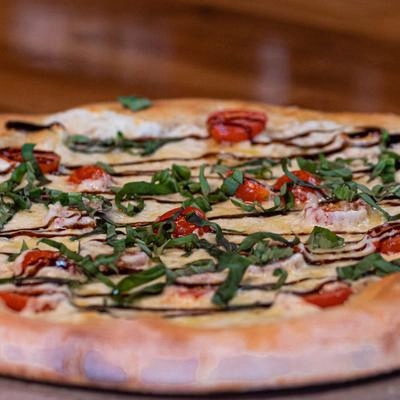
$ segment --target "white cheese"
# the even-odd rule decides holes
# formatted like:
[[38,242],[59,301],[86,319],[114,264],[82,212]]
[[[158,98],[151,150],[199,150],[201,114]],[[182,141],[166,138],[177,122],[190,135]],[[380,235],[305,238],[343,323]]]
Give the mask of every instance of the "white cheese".
[[117,132],[122,132],[126,138],[144,138],[152,137],[156,138],[169,136],[170,137],[183,137],[192,134],[206,136],[206,132],[205,127],[202,128],[194,124],[184,124],[169,126],[165,126],[156,121],[147,120],[141,117],[134,115],[128,115],[117,113],[113,111],[104,111],[96,112],[90,111],[80,108],[76,108],[67,111],[51,115],[45,121],[45,123],[59,122],[64,125],[67,131],[72,134],[81,134],[86,135],[91,138],[105,139],[114,138]]

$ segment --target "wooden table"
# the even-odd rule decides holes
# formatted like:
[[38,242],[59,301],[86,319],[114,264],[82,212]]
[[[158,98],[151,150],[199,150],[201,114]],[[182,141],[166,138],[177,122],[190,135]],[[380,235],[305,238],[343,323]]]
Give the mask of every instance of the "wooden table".
[[[326,110],[379,111],[400,112],[400,3],[374,0],[349,1],[345,0],[139,0],[0,0],[0,111],[35,112],[54,111],[82,103],[113,99],[122,94],[134,94],[155,98],[194,96],[255,99],[280,104],[293,104]],[[389,399],[400,398],[400,376],[396,375],[357,384],[310,390],[248,395],[241,399]],[[149,399],[141,395],[125,395],[49,386],[2,378],[0,382],[0,398],[14,400],[83,399],[88,400]]]
[[[285,391],[263,392],[235,395],[230,394],[198,396],[180,396],[179,399],[202,400],[210,399],[215,400],[398,400],[400,396],[400,375],[394,374],[381,378],[377,378],[356,383],[315,388],[289,390]],[[177,396],[159,396],[138,394],[118,393],[107,391],[71,388],[14,380],[0,377],[0,398],[10,400],[175,400]]]
[[294,104],[326,110],[400,111],[400,31],[398,24],[400,17],[400,2],[373,0],[278,0],[64,0],[0,0],[0,111],[53,111],[82,103],[113,99],[120,94],[138,94],[154,98],[192,96],[257,99],[280,104]]

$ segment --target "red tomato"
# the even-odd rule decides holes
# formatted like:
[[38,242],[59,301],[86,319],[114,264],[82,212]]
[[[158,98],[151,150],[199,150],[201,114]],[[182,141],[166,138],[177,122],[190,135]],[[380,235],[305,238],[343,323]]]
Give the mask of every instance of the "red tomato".
[[0,292],[0,299],[4,302],[7,307],[13,310],[18,312],[22,310],[26,307],[29,297],[28,295],[15,293],[11,292]]
[[247,140],[251,140],[265,129],[267,121],[267,117],[265,113],[257,111],[233,110],[216,111],[210,115],[207,120],[207,124],[209,133],[216,141],[220,142],[224,141],[229,142],[238,142]]
[[88,179],[95,180],[99,179],[103,177],[107,176],[107,174],[101,167],[94,165],[86,165],[88,166],[83,166],[77,169],[71,173],[68,179],[68,181],[72,183],[79,184],[83,181]]
[[393,236],[395,237],[390,237],[385,239],[381,242],[377,242],[376,246],[379,252],[384,253],[382,254],[399,253],[400,251],[400,236]]
[[197,208],[193,207],[187,207],[185,208],[176,208],[169,211],[157,218],[156,222],[162,222],[167,220],[172,219],[175,225],[175,228],[172,234],[173,237],[179,237],[188,235],[196,231],[200,235],[211,230],[208,226],[203,227],[199,227],[187,221],[186,215],[194,213],[201,218],[205,220],[206,218],[204,212]]
[[[60,156],[53,152],[48,151],[34,150],[33,153],[36,160],[40,168],[43,173],[51,173],[57,171],[59,167],[60,161]],[[22,158],[21,148],[15,147],[8,147],[0,149],[0,156],[5,159],[11,162],[23,162],[23,156]]]
[[22,262],[22,268],[23,274],[28,268],[32,268],[32,271],[28,271],[31,275],[33,271],[33,275],[41,268],[48,266],[55,265],[56,261],[60,258],[60,253],[56,251],[40,250],[29,250],[25,255]]
[[[308,194],[317,192],[314,189],[298,185],[295,185],[290,189],[293,194],[296,200],[300,202],[305,202],[308,198]],[[302,180],[311,184],[316,185],[320,184],[320,179],[308,172],[304,170],[294,170],[296,171],[291,171],[296,177]],[[286,175],[282,175],[276,182],[273,186],[273,191],[279,191],[283,185],[292,182],[292,179]]]
[[348,286],[341,286],[334,290],[330,291],[326,291],[322,288],[318,293],[313,293],[303,296],[304,300],[310,303],[318,306],[322,308],[330,307],[342,304],[345,302],[352,293],[352,289]]
[[[236,191],[235,194],[236,197],[246,202],[252,202],[256,201],[261,202],[267,199],[269,195],[269,190],[262,184],[254,179],[245,177],[243,184],[240,185]],[[233,175],[233,171],[228,171],[227,176]]]

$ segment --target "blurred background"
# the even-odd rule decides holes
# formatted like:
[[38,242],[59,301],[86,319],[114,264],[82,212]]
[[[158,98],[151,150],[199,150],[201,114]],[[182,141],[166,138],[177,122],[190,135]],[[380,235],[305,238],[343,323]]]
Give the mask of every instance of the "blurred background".
[[184,97],[208,97],[253,99],[279,104],[292,104],[325,110],[384,111],[400,112],[400,2],[386,0],[122,0],[0,0],[0,111],[54,111],[82,103],[114,99],[119,95],[133,94],[153,98]]

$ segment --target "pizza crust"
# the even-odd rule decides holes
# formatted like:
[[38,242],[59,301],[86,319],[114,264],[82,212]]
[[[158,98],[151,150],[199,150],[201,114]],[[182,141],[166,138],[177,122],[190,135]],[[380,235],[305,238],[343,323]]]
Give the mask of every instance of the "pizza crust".
[[[397,334],[400,322],[397,303],[400,299],[400,274],[393,274],[373,284],[342,306],[317,312],[310,312],[277,321],[265,323],[226,325],[210,327],[186,324],[153,316],[145,316],[134,320],[116,319],[97,313],[83,312],[70,318],[49,315],[43,318],[24,316],[5,309],[0,311],[0,374],[59,383],[158,393],[204,393],[218,391],[237,391],[279,388],[349,380],[394,370],[400,367],[400,341]],[[135,114],[147,119],[159,121],[168,125],[201,121],[212,111],[227,108],[248,108],[266,111],[275,130],[294,122],[306,121],[333,121],[343,125],[358,126],[380,125],[394,131],[400,128],[400,117],[388,114],[323,113],[291,107],[287,108],[248,102],[189,99],[155,101],[153,107]],[[57,134],[49,135],[48,131],[11,135],[3,128],[0,132],[3,145],[18,145],[24,142],[47,143],[49,149],[58,145],[61,137]],[[132,112],[115,103],[83,106],[90,111],[111,110],[131,116]],[[11,119],[41,123],[50,116],[5,115],[0,118],[0,125]]]
[[83,314],[76,320],[59,322],[25,317],[6,311],[0,315],[0,372],[4,374],[59,383],[158,393],[197,393],[215,391],[235,391],[279,388],[349,380],[394,370],[400,366],[400,344],[397,333],[400,323],[397,302],[400,297],[400,274],[394,274],[372,285],[345,305],[313,314],[272,323],[226,328],[205,328],[185,326],[157,318],[146,318],[135,320],[114,320],[92,313]]

